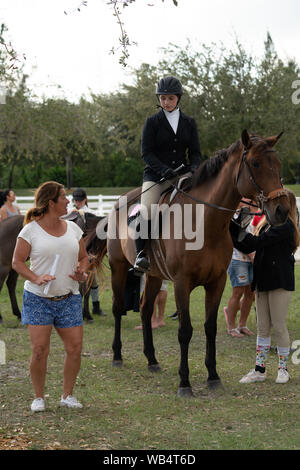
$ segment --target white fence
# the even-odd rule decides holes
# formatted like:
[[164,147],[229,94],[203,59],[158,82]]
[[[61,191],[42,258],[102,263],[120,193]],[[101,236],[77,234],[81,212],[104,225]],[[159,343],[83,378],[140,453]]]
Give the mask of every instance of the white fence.
[[[116,201],[119,197],[118,195],[105,196],[100,194],[101,195],[88,196],[88,204],[91,209],[94,210],[96,215],[100,216],[104,216],[108,214],[114,205]],[[33,196],[16,196],[16,203],[19,207],[23,215],[28,209],[32,207],[34,198]],[[295,257],[297,261],[300,261],[300,247],[296,253]],[[300,213],[300,197],[297,197],[297,205]],[[72,196],[68,196],[70,203],[70,207],[72,203]]]
[[[100,194],[101,195],[88,196],[88,204],[89,208],[96,212],[94,213],[99,216],[104,216],[108,214],[112,208],[119,197],[119,195],[104,196]],[[20,209],[21,213],[25,214],[27,210],[33,206],[34,196],[16,196],[16,203]],[[70,203],[68,207],[71,208],[72,206],[72,196],[68,196]]]

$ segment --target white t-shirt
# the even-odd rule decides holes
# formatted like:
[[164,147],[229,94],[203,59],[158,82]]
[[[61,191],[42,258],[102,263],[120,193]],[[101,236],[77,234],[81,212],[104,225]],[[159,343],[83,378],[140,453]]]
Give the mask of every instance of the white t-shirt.
[[79,243],[83,233],[81,229],[72,221],[65,221],[67,224],[67,230],[65,234],[59,237],[52,236],[45,231],[36,221],[32,221],[23,227],[18,236],[23,239],[31,245],[30,258],[30,269],[37,275],[50,274],[51,269],[57,254],[59,256],[55,272],[55,280],[51,281],[47,294],[45,295],[44,291],[47,284],[39,286],[27,280],[25,282],[24,289],[37,295],[44,297],[53,297],[67,294],[71,291],[74,295],[79,293],[79,283],[68,276],[74,273],[78,263]]
[[[232,259],[241,261],[246,262],[251,262],[253,261],[251,255],[252,254],[245,254],[235,248],[233,248],[233,252]],[[253,218],[252,220],[246,228],[245,231],[248,232],[253,233],[253,228],[252,224]]]

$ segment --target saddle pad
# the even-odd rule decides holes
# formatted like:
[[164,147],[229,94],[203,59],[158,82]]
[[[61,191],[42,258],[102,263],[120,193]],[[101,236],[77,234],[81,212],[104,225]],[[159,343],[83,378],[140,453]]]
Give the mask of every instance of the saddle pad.
[[131,206],[129,213],[128,212],[128,217],[127,222],[128,226],[139,216],[140,212],[141,205],[140,202],[139,202],[132,207]]

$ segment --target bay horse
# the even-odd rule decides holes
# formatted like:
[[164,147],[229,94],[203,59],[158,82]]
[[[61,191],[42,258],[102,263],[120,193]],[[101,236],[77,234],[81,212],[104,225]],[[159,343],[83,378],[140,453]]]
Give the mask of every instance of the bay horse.
[[[6,279],[13,314],[19,319],[21,319],[21,315],[16,296],[16,289],[18,274],[15,270],[12,269],[12,260],[17,238],[23,226],[24,218],[23,214],[5,219],[0,223],[0,293]],[[89,242],[90,238],[94,233],[98,223],[106,217],[98,216],[91,213],[85,213],[83,218],[79,212],[75,211],[63,218],[71,220],[78,225],[84,232],[86,246]],[[80,283],[80,291],[83,297],[83,307],[82,311],[84,320],[91,321],[93,320],[89,310],[89,298],[90,292],[88,283]],[[98,239],[98,249],[101,249],[103,242],[106,246],[106,241],[104,242]],[[0,323],[2,323],[3,319],[0,313]]]
[[[289,201],[280,179],[280,163],[273,148],[281,135],[264,138],[250,134],[244,129],[239,140],[226,149],[217,152],[215,156],[203,162],[193,175],[190,187],[185,191],[179,190],[170,204],[170,192],[161,196],[159,208],[163,203],[170,213],[176,202],[182,209],[186,203],[191,209],[191,213],[193,230],[202,230],[203,244],[195,248],[186,249],[188,240],[184,234],[178,238],[174,232],[174,220],[170,217],[170,237],[161,237],[147,242],[146,250],[150,260],[150,270],[147,274],[144,292],[141,301],[141,317],[143,328],[144,353],[148,361],[148,369],[153,372],[160,370],[154,349],[151,323],[154,301],[164,278],[173,281],[177,311],[179,319],[178,338],[180,346],[180,356],[178,397],[192,397],[193,393],[189,379],[188,352],[193,330],[190,317],[189,301],[192,290],[201,284],[205,290],[205,321],[206,349],[205,364],[208,371],[207,385],[212,388],[222,385],[216,369],[216,342],[218,309],[227,278],[227,270],[232,254],[233,247],[229,229],[231,219],[242,197],[257,201],[272,225],[280,225],[286,221],[289,209]],[[128,268],[135,263],[135,242],[129,235],[127,210],[121,210],[120,198],[109,215],[107,234],[107,252],[111,271],[111,282],[113,294],[113,303],[112,307],[115,324],[113,344],[113,366],[122,366],[121,319],[125,313],[124,292]],[[137,188],[126,194],[129,210],[133,207],[130,201],[134,201],[140,196],[141,188]],[[202,220],[196,220],[198,206],[202,207]],[[99,264],[105,253],[106,249],[99,256]]]
[[[13,314],[19,319],[22,317],[18,306],[16,295],[16,286],[18,277],[18,273],[12,269],[12,259],[17,237],[23,226],[24,218],[23,214],[5,219],[0,222],[0,292],[1,292],[5,279],[8,290]],[[3,320],[1,314],[0,315],[0,324]]]

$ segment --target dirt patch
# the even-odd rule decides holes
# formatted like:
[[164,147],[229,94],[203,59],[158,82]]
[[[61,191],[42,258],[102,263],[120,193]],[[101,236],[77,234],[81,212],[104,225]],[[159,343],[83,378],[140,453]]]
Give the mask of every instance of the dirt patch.
[[15,365],[8,364],[4,365],[1,365],[0,370],[0,383],[2,382],[6,382],[10,380],[13,380],[17,378],[23,378],[28,376],[29,374],[28,367],[24,369],[24,365]]
[[9,437],[5,437],[0,435],[0,450],[27,450],[30,446],[32,443],[32,441],[24,436],[16,435],[18,436]]

